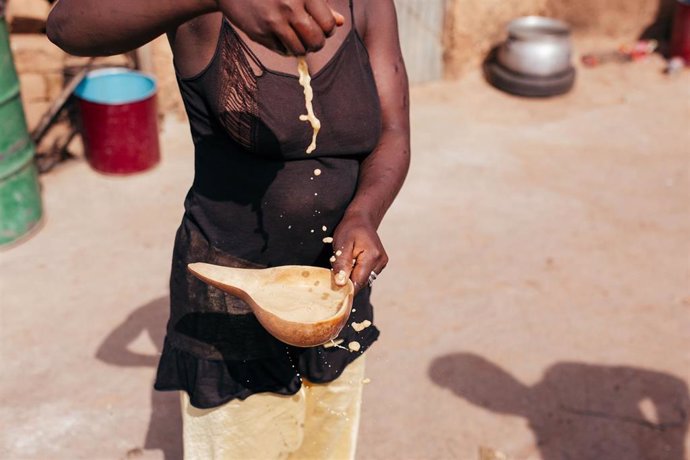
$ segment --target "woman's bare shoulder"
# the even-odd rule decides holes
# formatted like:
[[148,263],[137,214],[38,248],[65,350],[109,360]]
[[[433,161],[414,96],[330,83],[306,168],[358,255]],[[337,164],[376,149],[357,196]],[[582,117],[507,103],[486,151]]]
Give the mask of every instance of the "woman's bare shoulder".
[[193,18],[167,34],[173,53],[178,72],[183,76],[195,75],[205,68],[215,53],[222,23],[222,13],[212,13]]
[[378,27],[383,27],[395,23],[396,17],[394,0],[353,0],[355,6],[354,10],[355,14],[355,19],[358,29],[363,36],[366,36],[368,30]]

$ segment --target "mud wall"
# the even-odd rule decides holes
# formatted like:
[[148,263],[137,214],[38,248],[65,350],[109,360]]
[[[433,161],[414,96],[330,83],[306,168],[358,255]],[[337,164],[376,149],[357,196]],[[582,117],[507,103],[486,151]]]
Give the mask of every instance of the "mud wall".
[[464,71],[480,62],[489,50],[503,38],[505,25],[512,19],[519,16],[531,14],[547,15],[565,20],[572,26],[575,34],[597,35],[618,39],[622,41],[634,40],[643,35],[664,33],[673,11],[674,0],[521,0],[509,2],[498,0],[448,0],[444,37],[445,53],[445,75],[450,78],[455,78],[461,75]]
[[[669,25],[676,0],[446,0],[445,16],[431,27],[424,23],[420,26],[429,29],[426,34],[420,34],[409,28],[412,32],[402,40],[408,47],[408,54],[419,48],[424,52],[425,47],[413,46],[418,40],[436,40],[438,67],[444,66],[442,71],[435,72],[455,79],[479,63],[493,46],[502,40],[505,26],[511,19],[527,14],[543,14],[563,19],[571,24],[576,34],[599,35],[626,41],[645,35],[662,36]],[[49,42],[44,33],[45,19],[48,11],[47,0],[13,0],[7,12],[12,31],[11,43],[22,86],[22,93],[30,126],[32,128],[63,87],[63,76],[66,67],[83,64],[86,60],[66,55]],[[158,104],[161,113],[185,116],[173,70],[171,52],[165,37],[159,37],[151,46],[152,70],[157,76],[159,85]],[[127,56],[117,56],[101,60],[99,64],[125,65],[129,63]],[[424,3],[395,0],[402,15],[406,6]],[[415,21],[420,14],[413,14]]]

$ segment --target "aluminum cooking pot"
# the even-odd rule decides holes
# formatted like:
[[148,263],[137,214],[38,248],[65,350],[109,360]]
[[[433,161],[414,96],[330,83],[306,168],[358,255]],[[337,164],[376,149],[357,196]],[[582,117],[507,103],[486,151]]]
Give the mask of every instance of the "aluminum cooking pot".
[[527,16],[512,21],[508,26],[508,38],[498,49],[498,61],[506,68],[514,72],[530,76],[543,77],[553,76],[568,71],[571,67],[572,46],[570,36],[570,28],[565,22],[555,19],[537,16]]

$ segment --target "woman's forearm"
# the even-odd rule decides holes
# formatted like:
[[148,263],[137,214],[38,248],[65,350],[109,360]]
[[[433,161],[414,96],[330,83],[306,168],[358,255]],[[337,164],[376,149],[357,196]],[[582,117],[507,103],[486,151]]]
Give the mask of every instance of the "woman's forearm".
[[360,171],[357,190],[354,198],[347,210],[347,214],[356,214],[366,218],[377,228],[380,224],[385,214],[400,190],[407,174],[410,163],[409,131],[403,130],[391,130],[384,133],[376,150],[363,161]]
[[381,273],[388,263],[388,256],[378,235],[377,230],[386,212],[400,190],[409,168],[410,158],[409,129],[406,125],[396,129],[384,130],[378,146],[362,163],[356,192],[333,236],[333,250],[332,267],[336,284],[343,286],[348,278],[352,280],[357,292],[365,286],[372,275]]
[[52,10],[47,23],[47,34],[51,41],[70,54],[95,56],[112,55],[132,50],[173,29],[192,18],[218,10],[216,0],[60,0]]

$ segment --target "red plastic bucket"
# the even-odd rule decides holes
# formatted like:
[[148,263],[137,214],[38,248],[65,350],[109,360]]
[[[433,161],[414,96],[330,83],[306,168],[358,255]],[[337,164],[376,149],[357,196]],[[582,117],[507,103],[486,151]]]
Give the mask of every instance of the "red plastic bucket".
[[672,33],[670,49],[670,53],[672,57],[682,57],[686,65],[690,65],[690,0],[677,0]]
[[153,78],[142,73],[122,68],[110,68],[90,71],[75,91],[78,101],[81,123],[81,132],[83,137],[86,156],[91,166],[97,171],[110,174],[128,174],[140,172],[150,169],[160,161],[160,155],[156,103],[156,84]]

